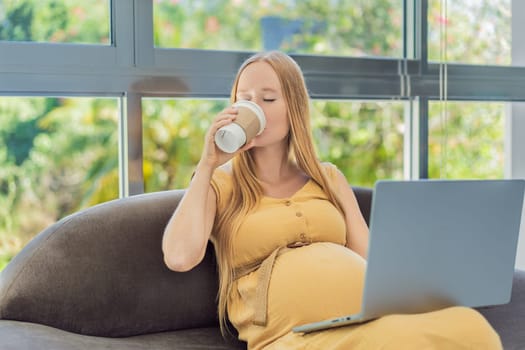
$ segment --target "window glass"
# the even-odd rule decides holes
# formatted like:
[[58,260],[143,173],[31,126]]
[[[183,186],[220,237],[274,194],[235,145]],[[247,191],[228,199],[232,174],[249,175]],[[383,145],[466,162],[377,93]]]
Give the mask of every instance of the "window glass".
[[228,102],[224,100],[161,99],[144,98],[142,102],[143,114],[143,155],[144,191],[148,192],[187,187],[194,169],[200,158],[204,140],[204,136],[214,116],[226,107]]
[[506,103],[482,102],[431,102],[429,113],[429,178],[477,178],[481,179],[504,178],[504,145],[506,110]]
[[377,179],[403,179],[404,130],[404,102],[376,101],[314,101],[312,105],[312,114],[313,132],[320,159],[334,163],[345,175],[350,184],[355,185],[372,187]]
[[67,215],[92,205],[112,199],[118,198],[118,99],[100,98],[55,98],[33,97],[0,97],[0,144],[5,146],[0,147],[0,270],[29,240],[46,227]]
[[[399,102],[323,101],[312,101],[312,125],[314,140],[321,160],[332,162],[338,166],[352,185],[372,186],[376,179],[385,178],[403,179],[403,148],[404,136],[403,103]],[[226,100],[155,99],[146,97],[143,101],[144,139],[144,172],[146,192],[187,187],[194,169],[200,158],[205,134],[214,116],[227,106]]]
[[511,0],[475,0],[461,1],[429,0],[428,17],[428,56],[430,61],[442,61],[475,64],[502,65],[509,65],[511,61]]
[[78,0],[0,0],[0,41],[17,41],[67,43],[110,44],[110,0],[92,0],[88,1]]
[[249,50],[254,51],[278,49],[288,52],[300,53],[361,56],[391,56],[400,57],[402,53],[402,44],[403,0],[377,0],[333,1],[263,0],[259,1],[237,0],[155,0],[154,5],[154,42],[156,47],[171,48],[186,48],[228,50]]

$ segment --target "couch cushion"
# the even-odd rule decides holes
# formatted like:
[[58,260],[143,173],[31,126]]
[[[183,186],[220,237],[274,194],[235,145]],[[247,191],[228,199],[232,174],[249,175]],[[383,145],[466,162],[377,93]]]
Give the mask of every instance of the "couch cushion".
[[216,310],[217,274],[213,252],[210,245],[204,261],[197,267],[188,273],[178,273],[168,270],[163,262],[161,243],[164,228],[184,191],[168,191],[130,197],[105,203],[69,216],[42,232],[16,256],[0,275],[0,318],[38,323],[81,334],[103,336],[128,336],[187,328],[217,326]]
[[478,309],[487,319],[499,334],[502,340],[505,350],[512,350],[525,349],[525,333],[524,329],[525,321],[525,271],[521,270],[515,270],[511,299],[510,303],[504,305],[478,308]]
[[29,323],[1,320],[0,325],[1,350],[75,350],[98,349],[147,350],[188,350],[197,349],[201,350],[208,349],[212,350],[241,349],[247,349],[243,342],[228,342],[222,339],[219,329],[215,327],[190,329],[123,338],[108,338],[88,336],[71,333],[46,326]]

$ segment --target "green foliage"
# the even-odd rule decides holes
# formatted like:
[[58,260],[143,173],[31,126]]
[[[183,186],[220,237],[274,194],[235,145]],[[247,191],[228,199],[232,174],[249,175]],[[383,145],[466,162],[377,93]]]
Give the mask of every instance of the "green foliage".
[[[441,12],[445,9],[440,6],[441,0],[429,0],[429,29],[428,34],[429,48],[428,52],[429,60],[438,61],[445,59],[449,62],[458,62],[474,64],[484,64],[495,65],[510,64],[511,58],[510,50],[511,34],[511,11],[510,0],[501,0],[495,1],[491,0],[463,1],[447,1],[446,19]],[[447,47],[442,47],[443,42]]]
[[[402,8],[398,0],[361,0],[351,1],[338,0],[334,1],[316,0],[305,1],[285,0],[268,0],[261,2],[254,8],[252,1],[242,0],[231,1],[219,0],[212,1],[198,0],[157,0],[154,9],[154,41],[156,46],[167,47],[231,50],[244,50],[279,49],[287,52],[361,56],[364,55],[401,56],[402,42]],[[271,46],[263,46],[263,40],[272,32],[277,36],[277,41],[273,41]],[[275,20],[267,27],[263,26],[263,22],[270,19]]]
[[2,271],[5,266],[9,263],[10,259],[10,258],[0,256],[0,271]]
[[202,147],[202,141],[213,117],[226,107],[226,101],[172,100],[145,99],[143,103],[144,125],[143,134],[145,190],[150,191],[187,187],[195,167],[200,158]]
[[[0,259],[8,260],[39,231],[61,218],[82,208],[118,197],[118,159],[117,104],[114,99],[102,99],[80,98],[70,99],[0,97],[0,143],[8,146],[0,148],[0,231]],[[30,140],[19,135],[20,125],[31,125]],[[7,140],[17,140],[18,143],[8,143]],[[21,150],[23,150],[23,157],[18,156]]]
[[[5,118],[0,121],[0,138],[5,142],[7,154],[5,158],[12,160],[17,166],[22,164],[26,160],[33,145],[33,140],[40,131],[38,128],[37,124],[39,116],[34,114],[34,109],[26,105],[25,101],[19,104],[24,107],[29,107],[29,115],[19,114],[19,118],[16,120]],[[11,101],[15,103],[5,103],[0,106],[0,114],[4,115],[9,114],[14,114],[17,109],[18,101]]]
[[433,178],[503,178],[504,162],[504,143],[505,107],[504,103],[462,102],[447,102],[446,110],[443,102],[435,102],[430,104],[429,135],[429,176]]
[[6,13],[5,17],[3,17],[0,11],[0,40],[26,41],[30,41],[32,37],[32,22],[34,9],[33,5],[27,2],[17,2],[13,1],[5,1],[0,4],[0,10],[3,6]]
[[403,149],[403,104],[388,102],[345,102],[315,101],[313,105],[312,117],[314,137],[320,158],[325,161],[329,161],[337,165],[353,185],[372,186],[378,178],[403,178],[403,154],[398,151]]
[[0,15],[0,40],[21,41],[58,42],[65,43],[109,43],[110,31],[109,0],[94,0],[87,2],[76,0],[1,0],[0,9],[5,12],[5,16]]

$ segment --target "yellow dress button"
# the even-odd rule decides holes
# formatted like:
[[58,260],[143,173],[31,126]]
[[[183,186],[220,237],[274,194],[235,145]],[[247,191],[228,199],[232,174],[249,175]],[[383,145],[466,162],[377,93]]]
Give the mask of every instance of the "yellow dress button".
[[302,215],[302,213],[300,212],[296,212],[296,216],[299,217],[303,216]]
[[301,233],[300,235],[300,239],[304,241],[306,238],[306,234],[305,233]]
[[291,204],[291,202],[292,201],[289,200],[285,201],[285,205],[288,206],[292,205]]

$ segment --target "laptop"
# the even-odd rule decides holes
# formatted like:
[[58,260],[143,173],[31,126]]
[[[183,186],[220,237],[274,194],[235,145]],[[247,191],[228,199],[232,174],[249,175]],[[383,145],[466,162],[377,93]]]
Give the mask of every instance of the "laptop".
[[293,332],[304,333],[369,321],[390,314],[404,314],[428,312],[451,306],[463,306],[474,307],[503,304],[510,301],[525,187],[525,180],[513,179],[509,180],[453,180],[379,181],[375,184],[371,212],[369,249],[361,311],[354,315],[348,315],[295,327]]

